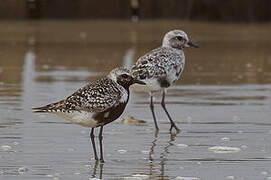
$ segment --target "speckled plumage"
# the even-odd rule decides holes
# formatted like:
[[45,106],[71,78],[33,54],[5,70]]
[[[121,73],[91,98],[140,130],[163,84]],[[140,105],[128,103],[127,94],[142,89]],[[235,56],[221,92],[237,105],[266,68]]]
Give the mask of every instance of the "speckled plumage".
[[61,111],[65,112],[72,111],[80,111],[99,112],[103,111],[115,104],[120,98],[121,96],[121,92],[118,87],[117,83],[116,83],[112,80],[108,78],[104,78],[97,81],[89,83],[89,84],[84,87],[79,89],[70,96],[67,98],[59,102],[50,104],[40,109],[44,109],[46,111]]
[[165,89],[171,86],[177,80],[178,80],[184,68],[185,62],[185,58],[183,50],[186,47],[199,47],[190,41],[186,33],[180,30],[173,30],[165,34],[163,41],[162,46],[155,49],[149,52],[143,56],[139,58],[135,65],[131,68],[131,72],[132,76],[146,83],[146,85],[151,97],[150,106],[156,129],[157,130],[159,129],[157,123],[154,111],[153,98],[153,92],[158,91],[162,89],[163,93],[161,104],[170,121],[171,125],[170,132],[173,127],[179,132],[179,130],[173,121],[168,112],[165,105]]
[[158,90],[162,87],[168,87],[172,85],[179,77],[183,70],[185,63],[185,59],[183,51],[176,49],[168,47],[160,47],[151,51],[145,55],[139,58],[135,65],[132,68],[132,75],[137,78],[146,82],[152,92]]
[[[127,88],[124,87],[117,82],[116,76],[114,70],[108,76],[99,80],[92,82],[85,86],[79,89],[70,96],[65,99],[58,102],[47,105],[43,107],[35,108],[36,112],[46,112],[53,113],[62,117],[72,123],[77,124],[84,126],[91,127],[97,127],[111,122],[119,117],[125,108],[126,105],[129,98],[129,87]],[[110,111],[114,111],[113,113]]]

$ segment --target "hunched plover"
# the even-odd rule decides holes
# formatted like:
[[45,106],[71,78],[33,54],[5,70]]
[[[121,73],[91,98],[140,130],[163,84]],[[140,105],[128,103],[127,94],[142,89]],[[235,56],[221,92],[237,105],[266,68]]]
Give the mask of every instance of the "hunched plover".
[[168,112],[165,105],[165,93],[166,88],[170,87],[176,80],[178,80],[184,68],[185,62],[185,57],[183,51],[185,47],[198,47],[198,45],[190,41],[187,35],[184,31],[180,30],[172,30],[165,34],[163,39],[162,46],[151,51],[138,59],[135,65],[132,66],[131,72],[132,76],[146,83],[147,88],[150,93],[150,107],[155,124],[156,130],[159,130],[157,123],[156,117],[154,112],[153,97],[153,93],[157,91],[162,90],[163,91],[161,104],[171,124],[170,131],[171,131],[173,127],[178,131],[179,131],[178,127],[176,126]]
[[52,113],[64,118],[71,123],[80,125],[86,127],[91,127],[90,136],[93,148],[94,156],[95,160],[98,160],[98,158],[94,138],[94,128],[100,127],[99,137],[100,149],[100,161],[104,163],[102,145],[102,140],[103,126],[117,119],[123,112],[125,108],[129,98],[129,86],[135,83],[144,84],[146,83],[140,81],[135,78],[131,76],[129,70],[122,68],[116,68],[110,72],[108,76],[90,83],[84,87],[79,89],[70,96],[65,99],[58,102],[47,105],[42,107],[34,108],[35,112],[48,113]]

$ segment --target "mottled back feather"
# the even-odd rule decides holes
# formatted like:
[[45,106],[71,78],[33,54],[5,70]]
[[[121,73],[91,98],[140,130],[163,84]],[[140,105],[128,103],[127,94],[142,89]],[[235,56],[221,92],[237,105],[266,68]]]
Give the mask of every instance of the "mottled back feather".
[[135,65],[132,68],[132,75],[142,80],[145,79],[157,78],[165,76],[165,77],[169,75],[172,71],[172,70],[176,71],[176,78],[178,78],[184,67],[184,56],[182,51],[167,47],[160,47],[158,48],[153,50],[143,56],[139,58]]
[[92,82],[82,88],[81,88],[75,92],[70,96],[64,100],[57,102],[58,103],[53,103],[43,107],[35,108],[36,112],[54,112],[61,111],[59,112],[70,111],[79,111],[96,112],[100,112],[104,111],[109,108],[110,108],[118,102],[121,97],[121,93],[120,89],[116,88],[121,85],[119,85],[115,82],[112,80],[108,78],[103,78],[103,79]]

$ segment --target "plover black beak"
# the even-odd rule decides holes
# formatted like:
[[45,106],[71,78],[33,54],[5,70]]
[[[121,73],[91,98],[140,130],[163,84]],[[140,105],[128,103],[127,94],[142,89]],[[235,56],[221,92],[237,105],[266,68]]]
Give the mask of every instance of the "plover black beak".
[[133,79],[135,80],[132,82],[139,84],[146,85],[146,83],[137,79]]
[[190,46],[195,48],[199,48],[198,44],[197,44],[193,42],[189,41],[187,44],[188,46],[186,47],[190,47]]

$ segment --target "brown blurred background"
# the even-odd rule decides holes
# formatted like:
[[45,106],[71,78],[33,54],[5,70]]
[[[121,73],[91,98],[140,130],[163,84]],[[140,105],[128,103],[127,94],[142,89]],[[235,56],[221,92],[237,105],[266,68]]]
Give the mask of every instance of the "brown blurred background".
[[222,0],[218,1],[212,0],[112,0],[108,1],[88,0],[1,0],[0,8],[0,84],[18,84],[22,83],[24,73],[30,59],[32,63],[29,68],[35,72],[30,76],[37,82],[56,82],[60,81],[75,82],[90,81],[106,74],[112,69],[118,66],[133,64],[138,58],[152,49],[161,45],[161,39],[166,32],[173,29],[181,29],[188,33],[189,37],[200,45],[200,49],[185,49],[187,60],[186,67],[182,76],[176,85],[201,85],[264,84],[271,84],[271,38],[270,34],[271,30],[271,0]]
[[9,18],[10,19],[28,19],[26,18],[47,19],[60,18],[60,19],[101,18],[128,19],[134,14],[138,15],[141,19],[162,18],[170,18],[190,20],[220,21],[227,22],[265,22],[271,20],[271,0],[111,0],[107,1],[95,0],[19,0],[2,0],[0,4],[0,18],[3,19]]

